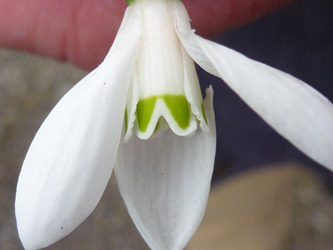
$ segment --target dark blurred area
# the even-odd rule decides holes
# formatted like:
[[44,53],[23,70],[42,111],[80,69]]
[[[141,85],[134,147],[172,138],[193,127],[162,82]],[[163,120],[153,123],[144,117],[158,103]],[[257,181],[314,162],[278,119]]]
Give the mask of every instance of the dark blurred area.
[[[253,59],[264,63],[288,73],[304,81],[326,96],[331,102],[333,99],[333,0],[297,0],[291,4],[247,25],[229,31],[214,40],[219,43],[236,50]],[[301,163],[322,174],[333,191],[333,177],[331,173],[307,157],[274,131],[258,116],[224,83],[212,76],[199,69],[199,75],[202,84],[206,87],[213,83],[218,138],[215,175],[213,180],[218,180],[225,177],[269,163],[294,161]]]

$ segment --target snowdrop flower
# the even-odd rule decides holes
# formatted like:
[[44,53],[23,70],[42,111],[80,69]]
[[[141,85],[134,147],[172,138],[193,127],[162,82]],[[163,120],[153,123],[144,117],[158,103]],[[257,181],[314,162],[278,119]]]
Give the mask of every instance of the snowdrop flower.
[[242,99],[279,133],[311,158],[329,168],[333,169],[333,106],[327,99],[305,83],[285,73],[249,59],[230,49],[199,37],[191,30],[189,16],[180,0],[128,0],[129,5],[114,43],[102,64],[73,87],[59,102],[46,119],[37,133],[26,156],[18,182],[15,207],[18,229],[21,240],[26,249],[36,249],[45,247],[61,239],[77,227],[94,209],[101,197],[114,168],[121,194],[134,223],[151,249],[183,249],[198,226],[205,210],[215,158],[215,123],[212,102],[212,88],[206,91],[207,96],[203,101],[193,60],[208,72],[223,79]]

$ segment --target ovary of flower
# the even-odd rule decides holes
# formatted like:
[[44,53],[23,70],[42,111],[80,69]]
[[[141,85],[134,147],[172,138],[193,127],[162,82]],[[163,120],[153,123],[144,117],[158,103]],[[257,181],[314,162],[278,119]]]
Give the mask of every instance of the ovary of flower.
[[207,96],[203,101],[193,60],[206,71],[222,79],[256,112],[280,134],[310,157],[324,166],[333,169],[333,106],[328,100],[307,84],[285,73],[249,59],[230,49],[197,36],[191,29],[188,15],[182,3],[178,0],[133,0],[128,7],[114,43],[102,64],[83,79],[64,96],[50,113],[37,133],[26,156],[18,182],[15,207],[18,229],[21,241],[26,249],[36,249],[48,246],[71,232],[92,212],[100,199],[114,168],[122,197],[137,228],[151,249],[183,249],[198,226],[206,206],[214,163],[216,138],[214,114],[212,104],[212,87],[205,92]]

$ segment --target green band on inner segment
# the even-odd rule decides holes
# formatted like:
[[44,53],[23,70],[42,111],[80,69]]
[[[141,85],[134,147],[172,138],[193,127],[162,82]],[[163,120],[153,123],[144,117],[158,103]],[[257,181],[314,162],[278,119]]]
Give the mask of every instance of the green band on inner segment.
[[163,98],[164,101],[172,115],[175,120],[180,128],[185,129],[189,126],[190,120],[190,113],[189,104],[185,96],[181,95],[164,95]]
[[139,126],[139,130],[143,132],[145,132],[151,119],[155,106],[157,99],[156,95],[151,97],[139,100],[136,111]]
[[165,94],[167,95],[153,96],[139,100],[136,112],[138,121],[139,129],[142,133],[146,131],[151,120],[152,115],[155,108],[156,103],[158,99],[162,99],[166,105],[172,116],[180,128],[185,129],[189,126],[190,122],[190,109],[189,104],[185,96],[181,95],[177,95]]

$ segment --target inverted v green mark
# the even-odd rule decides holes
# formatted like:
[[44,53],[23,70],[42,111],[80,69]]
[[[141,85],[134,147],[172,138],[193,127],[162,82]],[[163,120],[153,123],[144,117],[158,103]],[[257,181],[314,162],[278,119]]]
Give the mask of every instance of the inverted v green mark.
[[166,105],[172,116],[180,128],[185,129],[189,126],[190,122],[190,109],[188,101],[184,95],[178,95],[164,94],[166,95],[153,96],[139,100],[136,112],[139,126],[139,130],[142,132],[146,131],[151,119],[156,103],[158,99],[162,99]]

